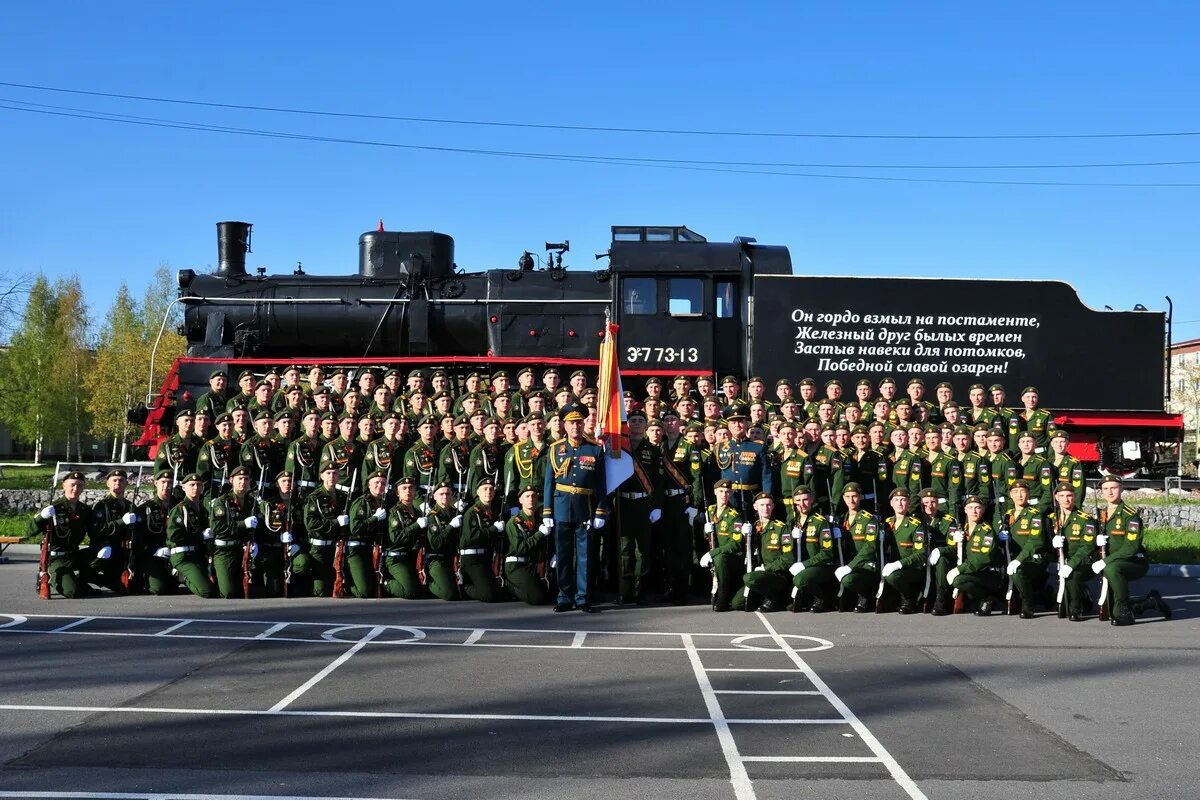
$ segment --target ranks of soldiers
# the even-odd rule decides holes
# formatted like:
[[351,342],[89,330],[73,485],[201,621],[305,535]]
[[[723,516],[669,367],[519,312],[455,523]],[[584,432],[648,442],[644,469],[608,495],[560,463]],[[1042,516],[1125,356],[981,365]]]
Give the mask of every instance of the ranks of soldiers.
[[45,540],[38,590],[77,598],[97,590],[228,598],[302,596],[500,601],[508,599],[588,612],[601,595],[620,603],[687,602],[704,595],[715,609],[990,614],[1001,610],[1030,619],[1041,609],[1078,621],[1097,610],[1120,626],[1147,610],[1170,614],[1156,593],[1134,598],[1128,585],[1147,574],[1142,522],[1111,477],[1100,485],[1107,509],[1086,511],[1084,471],[1032,385],[1020,391],[1021,409],[1006,407],[1004,386],[973,385],[960,406],[949,383],[938,383],[929,398],[922,378],[856,382],[851,397],[838,380],[777,380],[772,394],[761,377],[647,379],[644,394],[624,393],[632,474],[609,496],[603,447],[592,437],[596,396],[588,371],[549,369],[463,373],[438,368],[403,371],[297,365],[260,374],[242,370],[231,390],[227,371],[215,370],[194,408],[176,412],[175,431],[159,445],[147,498],[128,497],[128,475],[116,469],[105,478],[108,494],[91,508],[81,501],[83,475],[66,476],[62,496],[32,519],[31,529]]

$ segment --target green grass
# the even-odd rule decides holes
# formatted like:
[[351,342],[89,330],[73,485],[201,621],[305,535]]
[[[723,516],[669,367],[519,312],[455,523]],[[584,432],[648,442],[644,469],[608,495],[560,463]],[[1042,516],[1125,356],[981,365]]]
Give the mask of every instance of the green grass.
[[0,536],[20,536],[24,537],[27,531],[28,521],[31,515],[27,514],[15,514],[11,512],[6,512],[0,515]]
[[1134,495],[1127,495],[1125,500],[1135,506],[1151,506],[1160,507],[1172,505],[1200,505],[1200,497],[1193,495],[1189,495],[1173,497],[1169,499],[1161,495],[1153,497],[1145,497]]
[[1193,564],[1200,564],[1200,531],[1158,528],[1146,530],[1144,544],[1152,563]]
[[[11,467],[3,467],[3,476],[0,480],[0,489],[50,489],[54,468],[53,464],[48,465]],[[84,487],[88,489],[101,489],[106,488],[102,481],[88,481]]]

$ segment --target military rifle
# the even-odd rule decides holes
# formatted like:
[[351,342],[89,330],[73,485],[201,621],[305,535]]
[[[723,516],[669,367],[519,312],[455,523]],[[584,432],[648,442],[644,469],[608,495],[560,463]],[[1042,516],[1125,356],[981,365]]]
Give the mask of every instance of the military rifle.
[[[345,598],[346,543],[349,532],[343,532],[339,530],[334,559],[334,582],[332,593],[335,598]],[[344,514],[348,517],[352,500],[353,488],[357,481],[358,471],[356,467],[352,473],[352,477],[349,486]]]
[[[383,599],[384,572],[383,541],[387,534],[388,528],[388,518],[385,516],[382,532],[377,534],[373,547],[373,566],[376,576],[376,599]],[[381,508],[386,496],[386,489],[385,495],[381,502]]]
[[[953,588],[952,592],[953,602],[953,614],[962,614],[965,610],[965,597],[958,588]],[[961,568],[963,563],[965,547],[966,531],[961,529],[958,533],[960,538],[956,544],[957,556],[957,567]]]
[[[123,588],[128,592],[133,585],[136,574],[136,543],[133,529],[125,525],[127,535],[124,540],[127,548],[127,559],[125,568],[122,572],[120,580]],[[130,502],[132,510],[136,513],[138,497],[141,488],[142,470],[140,467],[134,490],[134,495]]]
[[879,540],[879,550],[880,566],[878,578],[878,585],[876,595],[876,613],[883,613],[883,597],[885,586],[885,582],[883,576],[883,570],[886,564],[885,541],[886,535],[890,532],[885,521],[880,518],[878,542]]
[[[1109,620],[1109,613],[1107,605],[1109,584],[1107,577],[1101,572],[1101,585],[1098,603],[1098,619],[1103,622]],[[1097,518],[1100,524],[1099,529],[1102,533],[1104,532],[1108,514],[1106,509],[1102,513],[1099,509],[1097,499]],[[1106,559],[1106,553],[1107,549],[1106,544],[1100,546],[1099,549],[1101,560]]]
[[1065,526],[1066,518],[1059,509],[1057,516],[1058,521],[1056,535],[1064,538],[1064,545],[1057,548],[1058,569],[1057,603],[1057,611],[1059,619],[1067,617],[1066,601],[1066,579],[1062,572],[1065,562]]
[[57,526],[57,516],[43,522],[43,537],[40,554],[39,567],[36,584],[39,597],[46,600],[51,599],[51,592],[49,568],[51,537]]

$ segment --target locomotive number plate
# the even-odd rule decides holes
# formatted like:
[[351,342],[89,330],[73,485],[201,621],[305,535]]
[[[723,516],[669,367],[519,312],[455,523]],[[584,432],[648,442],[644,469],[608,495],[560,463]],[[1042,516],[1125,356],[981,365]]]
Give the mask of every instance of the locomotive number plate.
[[626,347],[626,360],[630,363],[636,364],[657,363],[697,363],[699,359],[699,350],[695,347]]

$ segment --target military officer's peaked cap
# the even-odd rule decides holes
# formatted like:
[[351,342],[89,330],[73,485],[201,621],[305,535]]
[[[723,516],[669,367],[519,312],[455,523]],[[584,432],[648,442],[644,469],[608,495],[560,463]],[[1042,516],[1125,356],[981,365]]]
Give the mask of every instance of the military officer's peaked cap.
[[726,479],[720,479],[714,483],[713,489],[719,489],[723,488],[730,489],[732,484]]
[[229,478],[233,478],[239,476],[248,476],[250,474],[244,466],[238,466],[229,471],[228,476]]
[[739,404],[733,406],[725,413],[724,418],[727,421],[745,421],[747,418],[747,409],[743,406]]
[[918,497],[923,499],[928,498],[940,499],[942,494],[931,488],[926,488],[919,491]]
[[900,488],[895,488],[890,492],[889,496],[889,500],[893,499],[897,497],[909,497],[907,490]]
[[400,486],[405,485],[416,486],[416,481],[415,477],[411,476],[402,476],[395,481],[395,486],[399,487]]
[[180,484],[185,484],[191,482],[200,482],[200,476],[196,472],[192,472],[184,475],[180,480]]
[[1034,386],[1026,386],[1022,391],[1022,396],[1030,393],[1039,394],[1038,389]]
[[156,481],[163,478],[169,478],[173,477],[172,471],[168,469],[161,469],[154,473],[153,478]]
[[586,419],[589,411],[579,403],[572,402],[562,407],[559,411],[559,416],[563,421],[582,420]]
[[216,369],[211,372],[209,376],[209,381],[218,377],[223,377],[228,378],[228,372],[224,369]]
[[858,494],[862,493],[860,485],[856,482],[847,482],[843,488],[842,494],[844,495],[852,492]]
[[188,417],[194,417],[194,411],[191,409],[182,409],[176,413],[175,418],[176,420]]
[[1011,489],[1023,489],[1029,491],[1030,487],[1029,482],[1023,479],[1020,479],[1015,481],[1012,485]]
[[1054,493],[1057,494],[1063,492],[1068,492],[1073,494],[1075,490],[1069,483],[1065,482],[1059,482],[1055,488]]
[[118,469],[113,469],[108,472],[105,476],[105,480],[107,480],[115,477],[124,478],[128,477],[124,470]]
[[980,497],[976,495],[967,495],[964,499],[963,504],[964,508],[968,505],[974,504],[982,506],[984,503]]

